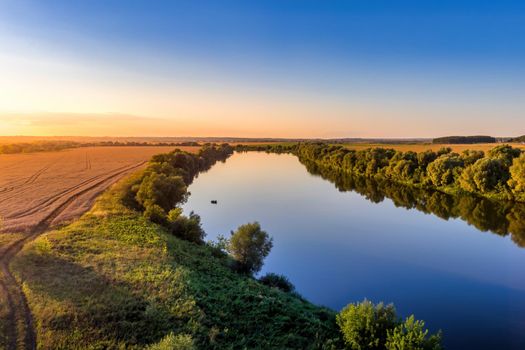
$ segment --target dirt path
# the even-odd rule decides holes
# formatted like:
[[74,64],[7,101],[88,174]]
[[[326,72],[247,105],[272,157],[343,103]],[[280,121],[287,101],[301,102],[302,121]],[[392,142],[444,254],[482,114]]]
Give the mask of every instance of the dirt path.
[[72,187],[53,197],[53,202],[61,202],[23,238],[16,241],[10,244],[0,257],[0,272],[2,275],[0,282],[0,292],[3,298],[7,303],[8,312],[7,316],[8,326],[6,327],[7,337],[7,349],[36,349],[36,333],[34,329],[31,313],[22,289],[9,269],[9,265],[14,256],[23,248],[25,244],[44,232],[51,226],[55,219],[61,215],[76,200],[86,193],[95,194],[90,197],[94,198],[112,184],[119,180],[120,178],[144,165],[146,161],[143,161],[133,165],[119,168],[112,172],[97,176]]

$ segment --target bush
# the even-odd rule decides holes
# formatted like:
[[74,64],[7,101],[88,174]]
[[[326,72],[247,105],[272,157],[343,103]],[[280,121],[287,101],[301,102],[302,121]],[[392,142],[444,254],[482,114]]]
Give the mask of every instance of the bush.
[[384,349],[388,331],[394,329],[397,324],[396,312],[394,306],[391,304],[385,306],[382,302],[376,305],[365,299],[362,303],[352,304],[347,305],[336,317],[336,321],[342,332],[344,341],[349,349],[358,350],[375,350]]
[[[180,214],[179,208],[171,211],[168,217],[169,221],[169,228],[171,233],[176,236],[182,239],[199,244],[202,244],[204,241],[205,233],[201,226],[200,216],[192,212],[188,217],[181,215]],[[175,215],[178,211],[179,215]]]
[[343,309],[336,317],[336,321],[343,335],[343,339],[348,349],[357,350],[441,350],[441,333],[430,335],[428,330],[424,329],[424,322],[415,320],[414,316],[408,317],[404,322],[400,322],[396,314],[393,304],[385,305],[381,303],[375,305],[368,300],[364,300],[362,303],[350,304]]
[[263,265],[264,258],[269,254],[273,245],[272,239],[266,232],[261,230],[260,224],[257,222],[241,225],[236,232],[232,232],[228,247],[228,251],[236,261],[236,267],[238,271],[243,273],[252,274],[259,272]]
[[440,350],[444,348],[441,345],[441,333],[435,334],[428,336],[429,331],[424,328],[425,323],[422,321],[415,320],[414,316],[410,316],[402,323],[395,327],[392,331],[388,332],[387,340],[385,345],[387,350]]
[[295,289],[294,285],[292,284],[286,276],[273,273],[269,273],[258,279],[260,282],[265,285],[272,287],[277,288],[287,293],[293,292]]
[[164,210],[158,205],[154,204],[147,206],[143,214],[144,217],[153,222],[156,223],[163,225],[166,223],[166,214]]
[[148,346],[145,350],[191,350],[196,349],[192,337],[189,335],[183,335],[183,334],[175,336],[173,333],[170,333],[159,342],[155,344]]

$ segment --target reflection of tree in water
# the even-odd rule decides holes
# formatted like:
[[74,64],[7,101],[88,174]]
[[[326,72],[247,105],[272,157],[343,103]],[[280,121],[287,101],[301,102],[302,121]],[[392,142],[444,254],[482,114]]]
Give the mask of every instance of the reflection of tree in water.
[[525,203],[499,202],[472,195],[450,195],[438,191],[406,186],[383,179],[376,179],[348,174],[326,167],[321,167],[310,161],[300,160],[311,174],[319,176],[335,184],[336,188],[341,192],[352,191],[357,193],[374,203],[380,203],[386,198],[390,199],[396,207],[402,207],[408,209],[415,209],[428,214],[432,214],[445,220],[458,218],[482,231],[488,231],[503,236],[510,234],[513,241],[520,247],[525,247]]

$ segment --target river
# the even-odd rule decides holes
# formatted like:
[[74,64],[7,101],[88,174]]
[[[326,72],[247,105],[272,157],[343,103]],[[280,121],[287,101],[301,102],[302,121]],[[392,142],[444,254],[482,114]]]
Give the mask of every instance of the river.
[[442,329],[446,349],[525,349],[525,249],[519,246],[525,241],[517,233],[525,223],[513,206],[502,207],[474,198],[457,199],[441,194],[410,190],[397,185],[378,185],[368,181],[343,178],[324,174],[318,170],[307,168],[294,156],[251,152],[236,154],[199,176],[189,188],[191,194],[184,208],[185,213],[192,211],[200,215],[208,240],[215,240],[218,234],[228,236],[230,231],[247,222],[256,221],[274,238],[274,247],[266,260],[262,273],[275,272],[287,276],[296,287],[298,292],[313,303],[339,310],[348,303],[363,300],[393,302],[401,315],[406,316],[413,313],[433,331]]

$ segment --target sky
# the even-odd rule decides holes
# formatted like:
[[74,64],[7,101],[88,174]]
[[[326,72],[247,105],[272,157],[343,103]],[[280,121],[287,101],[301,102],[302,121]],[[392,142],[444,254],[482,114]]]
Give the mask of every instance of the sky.
[[97,0],[0,0],[0,135],[161,136],[307,137],[335,138],[344,137],[425,137],[484,134],[496,136],[518,136],[525,132],[525,1],[457,1],[351,0],[344,1],[274,0],[257,1]]

